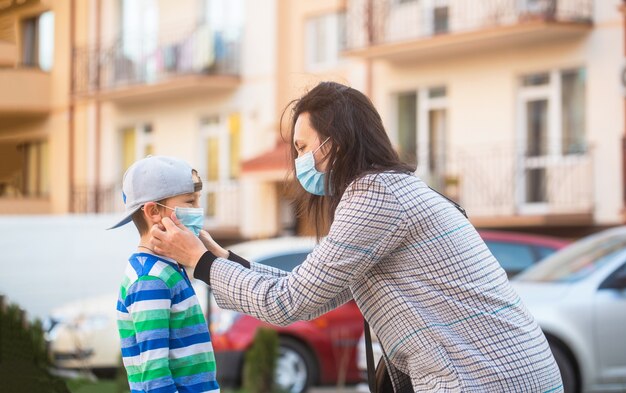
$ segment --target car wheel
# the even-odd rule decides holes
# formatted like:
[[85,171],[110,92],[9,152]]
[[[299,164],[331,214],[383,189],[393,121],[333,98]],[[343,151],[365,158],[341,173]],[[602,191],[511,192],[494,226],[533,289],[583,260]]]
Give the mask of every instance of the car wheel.
[[559,346],[551,342],[549,342],[550,348],[560,371],[564,389],[565,393],[579,393],[578,381],[576,373],[574,366],[572,362],[564,350]]
[[302,344],[296,340],[288,337],[280,337],[279,342],[279,354],[276,367],[275,378],[276,385],[284,392],[293,393],[301,393],[306,391],[317,379],[317,368],[315,359],[309,350]]

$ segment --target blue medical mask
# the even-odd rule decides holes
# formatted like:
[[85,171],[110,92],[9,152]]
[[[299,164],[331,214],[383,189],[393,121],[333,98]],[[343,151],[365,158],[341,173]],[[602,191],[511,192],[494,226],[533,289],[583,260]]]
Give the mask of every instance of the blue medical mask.
[[318,151],[330,138],[329,137],[316,149],[305,154],[295,160],[296,175],[303,188],[308,192],[312,194],[321,196],[325,195],[324,185],[326,174],[318,171],[315,167],[314,153]]
[[203,227],[204,223],[204,208],[193,208],[177,207],[173,208],[157,203],[158,205],[174,211],[177,218],[184,226],[190,230],[197,236],[199,237],[200,231]]

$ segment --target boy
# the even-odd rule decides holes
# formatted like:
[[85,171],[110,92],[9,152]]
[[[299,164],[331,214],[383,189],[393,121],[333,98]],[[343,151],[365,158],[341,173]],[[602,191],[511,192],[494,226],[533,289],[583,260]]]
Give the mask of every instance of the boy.
[[137,252],[131,255],[121,286],[117,305],[118,327],[121,339],[123,362],[127,372],[131,392],[219,392],[215,370],[215,359],[207,324],[190,281],[184,269],[173,260],[155,254],[149,244],[151,226],[158,223],[174,210],[179,221],[198,235],[204,219],[203,209],[198,208],[202,184],[195,170],[182,160],[161,156],[150,156],[136,162],[126,171],[123,181],[123,197],[126,208],[124,218],[111,229],[133,222],[141,234]]

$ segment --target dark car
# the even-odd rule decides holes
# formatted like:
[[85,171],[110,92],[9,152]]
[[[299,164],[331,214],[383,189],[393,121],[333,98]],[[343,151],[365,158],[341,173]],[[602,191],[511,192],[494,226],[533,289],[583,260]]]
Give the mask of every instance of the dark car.
[[512,232],[480,230],[479,233],[491,251],[510,278],[525,270],[539,261],[570,244],[571,242],[563,239]]

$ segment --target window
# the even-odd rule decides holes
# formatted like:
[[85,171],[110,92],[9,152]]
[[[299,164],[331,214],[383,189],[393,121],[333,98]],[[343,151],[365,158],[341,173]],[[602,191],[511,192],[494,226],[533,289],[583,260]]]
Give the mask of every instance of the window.
[[121,130],[121,150],[122,154],[121,159],[121,172],[122,174],[136,161],[149,155],[154,154],[152,127],[150,124],[139,125],[141,126],[128,127]]
[[346,36],[345,13],[337,13],[327,14],[322,16],[311,18],[306,22],[306,42],[307,54],[306,52],[307,65],[309,68],[328,67],[336,65],[340,58],[340,53],[346,48]]
[[446,175],[448,118],[447,103],[447,90],[445,86],[435,86],[430,88],[425,88],[409,93],[401,93],[396,96],[396,129],[398,152],[402,160],[410,164],[416,165],[418,174],[434,188],[445,193],[444,179]]
[[585,93],[586,73],[584,69],[577,69],[565,71],[561,73],[561,101],[562,123],[562,155],[571,154],[582,153],[586,150],[585,141],[585,110],[586,106],[585,101]]
[[540,86],[549,84],[550,78],[550,74],[546,72],[547,73],[540,73],[530,74],[522,77],[522,86],[528,87],[531,86]]
[[535,251],[538,256],[538,260],[541,260],[555,253],[557,250],[552,248],[540,246],[535,246]]
[[397,116],[398,138],[398,151],[401,159],[407,163],[413,165],[417,165],[417,95],[414,91],[413,93],[399,94],[397,98]]
[[229,115],[229,137],[230,147],[229,174],[230,179],[235,179],[239,177],[240,169],[240,131],[241,127],[240,122],[240,115],[237,113]]
[[54,45],[54,14],[50,11],[41,14],[35,17],[22,20],[22,62],[25,66],[38,67],[45,71],[50,71],[53,65]]
[[433,32],[435,34],[441,34],[449,32],[449,18],[448,14],[449,8],[446,6],[442,7],[435,7],[433,11],[433,17],[434,21]]
[[529,246],[521,244],[493,241],[487,241],[486,244],[494,256],[498,261],[509,277],[518,273],[533,265],[535,261],[535,257],[533,251]]
[[213,116],[202,119],[200,127],[201,149],[199,153],[201,158],[200,176],[206,179],[205,191],[206,199],[205,209],[207,217],[215,217],[218,213],[218,199],[222,193],[222,200],[228,196],[233,187],[227,183],[238,178],[240,171],[240,144],[241,122],[239,113],[232,113],[225,119],[219,116]]
[[302,252],[304,253],[299,253],[280,255],[272,257],[259,261],[259,263],[286,271],[291,271],[303,262],[309,254],[308,252]]
[[49,150],[49,146],[47,140],[37,140],[25,142],[15,143],[6,143],[0,144],[0,197],[44,197],[49,195],[50,187],[50,174],[49,165],[50,161]]
[[586,108],[585,95],[585,85],[586,75],[585,69],[555,70],[524,75],[520,79],[519,102],[520,119],[519,130],[519,153],[524,173],[519,179],[519,187],[517,187],[517,198],[523,210],[528,213],[541,214],[549,208],[550,197],[548,177],[551,169],[560,164],[553,157],[572,155],[580,155],[586,152],[585,131]]
[[615,231],[605,231],[574,243],[561,251],[550,256],[543,262],[519,277],[519,281],[542,282],[575,282],[585,278],[616,258],[623,258],[626,247],[626,237],[623,232]]

